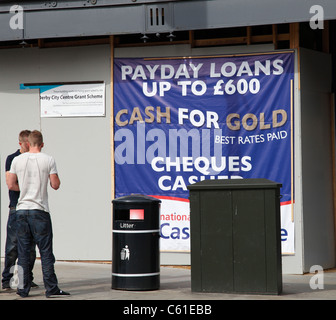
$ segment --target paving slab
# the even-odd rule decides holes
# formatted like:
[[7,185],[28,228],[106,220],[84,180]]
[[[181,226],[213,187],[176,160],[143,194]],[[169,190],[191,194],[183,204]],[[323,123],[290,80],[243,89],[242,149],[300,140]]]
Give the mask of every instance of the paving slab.
[[146,291],[137,291],[119,290],[111,289],[111,281],[112,265],[108,263],[97,263],[69,262],[57,261],[55,265],[55,269],[58,279],[60,288],[65,291],[69,291],[72,295],[62,297],[46,298],[44,293],[45,291],[43,284],[40,260],[37,260],[34,269],[34,280],[40,287],[31,289],[29,297],[25,298],[20,298],[15,292],[15,290],[7,291],[0,289],[0,300],[104,300],[123,300],[127,301],[154,300],[169,301],[174,300],[178,301],[189,300],[261,300],[332,300],[336,299],[336,270],[331,270],[324,272],[318,278],[316,274],[294,275],[283,275],[283,293],[279,295],[269,295],[226,293],[200,293],[191,291],[191,272],[190,268],[184,267],[161,266],[160,271],[160,286],[159,290]]

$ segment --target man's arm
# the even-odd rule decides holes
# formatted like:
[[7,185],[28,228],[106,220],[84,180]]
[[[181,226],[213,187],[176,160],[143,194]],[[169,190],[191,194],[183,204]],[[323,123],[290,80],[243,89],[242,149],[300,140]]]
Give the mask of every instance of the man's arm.
[[59,189],[60,185],[60,180],[58,176],[58,174],[51,174],[49,175],[50,181],[50,186],[54,189],[56,190]]
[[17,175],[8,171],[6,171],[6,182],[9,190],[16,191],[20,191],[17,178]]

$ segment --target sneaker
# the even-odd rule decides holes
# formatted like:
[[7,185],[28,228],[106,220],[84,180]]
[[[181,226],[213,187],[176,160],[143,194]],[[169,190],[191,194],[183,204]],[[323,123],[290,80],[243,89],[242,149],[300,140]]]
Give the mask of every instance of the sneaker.
[[29,296],[28,295],[21,293],[20,294],[17,290],[16,294],[20,296],[21,298],[25,298]]
[[3,291],[8,293],[15,292],[16,289],[10,288],[4,288]]
[[8,290],[12,289],[9,284],[10,283],[3,283],[2,286],[3,291],[4,290]]
[[62,290],[58,290],[57,292],[53,293],[46,293],[46,297],[48,298],[56,296],[67,296],[71,294],[68,292],[66,292]]
[[[2,289],[5,291],[14,291],[14,288],[11,288],[9,284],[3,284]],[[39,287],[36,283],[32,282],[31,284],[31,288],[37,288]]]

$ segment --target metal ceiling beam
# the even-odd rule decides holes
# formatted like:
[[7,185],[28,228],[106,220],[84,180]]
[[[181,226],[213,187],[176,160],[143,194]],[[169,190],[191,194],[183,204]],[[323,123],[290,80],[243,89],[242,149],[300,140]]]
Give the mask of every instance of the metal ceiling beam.
[[102,7],[135,5],[144,4],[173,2],[182,1],[180,0],[121,0],[58,0],[47,0],[43,1],[27,0],[0,0],[0,12],[8,12],[11,6],[16,5],[20,5],[25,11],[40,10],[47,10],[70,9],[79,8]]
[[[313,15],[310,10],[316,4],[316,0],[248,0],[174,0],[163,0],[159,1],[147,0],[93,0],[51,1],[0,1],[0,41],[47,38],[93,36],[144,33],[168,32],[177,31],[220,28],[309,21]],[[336,20],[336,0],[320,0],[319,4],[324,11],[324,20]],[[10,27],[10,20],[22,18],[22,28],[16,29]],[[9,12],[14,4],[22,7],[22,12]]]

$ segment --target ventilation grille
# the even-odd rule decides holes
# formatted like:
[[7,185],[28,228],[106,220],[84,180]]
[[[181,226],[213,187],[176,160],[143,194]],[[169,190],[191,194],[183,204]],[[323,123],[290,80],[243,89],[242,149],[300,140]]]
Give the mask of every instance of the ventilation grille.
[[146,32],[167,32],[171,30],[169,28],[171,24],[171,8],[169,4],[162,4],[160,5],[153,5],[147,6],[146,11],[146,19],[147,23],[146,28]]

